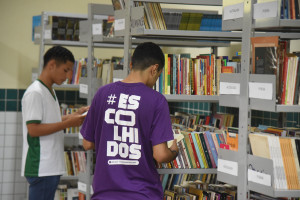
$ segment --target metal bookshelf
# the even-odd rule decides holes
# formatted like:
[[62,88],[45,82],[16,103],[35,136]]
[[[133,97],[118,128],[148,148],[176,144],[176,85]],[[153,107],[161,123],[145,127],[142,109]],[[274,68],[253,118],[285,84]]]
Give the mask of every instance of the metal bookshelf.
[[215,174],[217,173],[217,169],[157,169],[158,173],[161,174]]
[[[223,15],[228,6],[237,5],[242,2],[242,7],[238,7],[230,8],[236,11],[242,8],[243,14],[241,18],[237,18],[225,20],[223,16],[223,30],[242,30],[242,72],[239,76],[233,83],[240,83],[240,94],[234,99],[238,102],[239,113],[239,139],[238,144],[239,148],[238,152],[220,149],[219,154],[219,159],[224,159],[225,163],[218,167],[218,171],[217,180],[234,185],[238,186],[238,199],[249,199],[250,195],[246,196],[250,190],[272,197],[286,197],[288,198],[300,196],[300,190],[274,190],[273,162],[272,160],[249,155],[248,137],[251,115],[251,109],[274,112],[300,112],[300,105],[280,105],[276,104],[276,77],[273,75],[264,75],[250,74],[250,51],[251,47],[250,38],[254,36],[262,36],[259,34],[266,34],[264,36],[271,36],[278,35],[284,39],[299,39],[300,34],[293,31],[300,29],[300,20],[284,20],[280,19],[280,7],[281,1],[277,0],[277,13],[276,17],[270,17],[263,19],[254,19],[254,4],[258,2],[254,0],[245,1],[241,0],[223,0]],[[270,83],[273,91],[271,99],[269,100],[257,98],[249,98],[249,89],[248,85],[250,82],[261,83]],[[267,182],[260,182],[253,179],[253,175],[248,177],[249,170],[261,172],[269,178]],[[229,100],[225,101],[221,94],[220,99],[220,105],[231,106]],[[223,80],[230,81],[229,76]],[[270,32],[261,33],[258,31],[270,31]],[[237,169],[231,167],[237,165]],[[233,165],[228,166],[229,162]],[[271,31],[280,31],[282,32],[273,32]]]
[[[253,19],[254,21],[253,28],[260,31],[272,31],[277,30],[275,31],[290,32],[299,32],[300,26],[300,20],[284,19],[280,19],[281,13],[281,5],[282,1],[277,1],[277,7],[273,8],[276,9],[276,16],[269,17],[265,18],[261,18]],[[223,19],[222,28],[224,30],[241,30],[242,28],[242,18],[234,18],[236,19],[224,20]],[[234,1],[230,0],[226,0],[224,1],[223,2],[223,12],[224,14],[224,9],[227,7],[243,3],[243,0],[236,0]],[[274,1],[266,1],[264,2],[260,1],[259,3],[253,2],[255,3],[259,6],[260,5],[267,5],[267,7],[271,8],[272,4],[272,3],[276,2],[276,0]]]
[[[162,44],[165,42],[171,42],[171,46],[177,46],[182,40],[186,40],[193,44],[192,45],[188,44],[186,46],[190,45],[190,47],[202,47],[201,42],[205,43],[206,47],[215,47],[223,43],[230,45],[230,41],[241,41],[241,33],[220,32],[214,31],[192,31],[170,30],[155,30],[145,29],[142,23],[135,23],[139,26],[130,25],[135,20],[144,19],[144,12],[143,7],[132,7],[127,5],[133,5],[134,0],[127,1],[125,10],[117,11],[115,13],[116,20],[125,20],[124,29],[122,30],[116,31],[116,35],[124,37],[124,64],[126,69],[128,69],[130,58],[130,52],[134,39],[132,38],[143,39],[151,39],[151,41],[160,38],[163,42],[157,44]],[[195,95],[164,95],[169,102],[210,102],[214,103],[219,102],[219,96]],[[218,169],[157,169],[159,174],[184,174],[188,173],[195,174],[216,174]],[[146,2],[153,2],[171,4],[200,5],[221,5],[221,1],[208,1],[189,0],[184,2],[177,0],[170,1],[166,0],[147,0]]]
[[79,133],[70,133],[66,134],[65,132],[64,137],[67,138],[78,138],[79,137]]
[[[92,41],[93,36],[92,33],[92,21],[98,17],[97,15],[114,15],[112,5],[89,4],[88,9],[88,15],[80,14],[73,14],[54,12],[42,12],[41,23],[41,27],[36,29],[37,38],[34,43],[40,45],[40,54],[39,59],[40,71],[42,70],[43,62],[43,56],[46,45],[58,45],[74,47],[82,47],[87,48],[88,60],[93,60],[94,56],[94,47],[99,48],[124,48],[123,40],[116,38],[103,38],[99,41],[96,42]],[[87,32],[88,36],[86,41],[74,41],[52,40],[51,37],[51,28],[48,24],[49,16],[69,17],[74,18],[80,18],[83,20],[87,20],[88,25]],[[90,199],[92,190],[91,186],[92,180],[91,170],[92,166],[92,151],[87,151],[87,160],[86,173],[81,173],[77,176],[63,176],[61,180],[78,180],[78,189],[86,195],[86,199]],[[93,77],[92,70],[92,61],[87,66],[88,70],[88,74],[85,83],[88,88],[88,93],[84,96],[87,100],[88,105],[90,105],[93,97],[98,87],[101,86],[101,81],[95,81]],[[54,87],[58,89],[71,89],[80,90],[79,85],[66,84],[64,85],[55,85]],[[83,144],[79,137],[81,135],[78,133],[76,134],[64,134],[65,138],[79,138],[79,144]],[[118,72],[117,75],[122,76],[122,73]],[[45,33],[47,35],[45,38]]]
[[219,96],[207,95],[164,95],[168,102],[205,102],[218,103],[219,101]]
[[62,176],[61,176],[60,180],[67,180],[65,181],[72,180],[78,180],[78,176],[68,176],[64,175]]

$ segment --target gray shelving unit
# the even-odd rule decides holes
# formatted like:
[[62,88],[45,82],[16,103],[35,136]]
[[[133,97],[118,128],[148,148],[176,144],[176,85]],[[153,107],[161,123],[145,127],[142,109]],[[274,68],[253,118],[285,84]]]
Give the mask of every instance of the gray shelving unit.
[[[277,1],[277,16],[272,18],[258,19],[253,19],[254,5],[258,1],[252,0],[245,1],[241,0],[223,0],[223,12],[225,12],[225,7],[242,3],[243,13],[243,17],[239,18],[224,20],[223,14],[223,30],[242,30],[242,73],[234,76],[228,75],[221,77],[221,82],[240,83],[240,94],[235,96],[233,95],[220,95],[220,105],[228,106],[232,106],[233,99],[238,106],[233,106],[239,108],[239,148],[238,152],[226,150],[219,150],[219,158],[229,162],[224,164],[224,166],[219,166],[217,180],[238,186],[238,199],[246,199],[250,197],[249,192],[254,191],[272,197],[300,197],[300,190],[275,190],[273,186],[274,182],[273,169],[273,161],[269,159],[265,159],[248,154],[248,138],[251,114],[251,109],[256,110],[260,110],[272,112],[300,112],[300,105],[295,105],[289,106],[276,104],[276,77],[273,75],[264,75],[250,74],[250,48],[251,50],[250,38],[254,36],[262,36],[259,34],[264,34],[264,36],[272,36],[277,35],[284,39],[299,39],[300,34],[295,35],[294,30],[300,30],[300,20],[284,20],[280,19],[280,0]],[[270,84],[273,92],[270,99],[250,98],[249,93],[249,83],[265,83]],[[262,172],[270,179],[267,184],[249,179],[248,174],[252,170],[258,172]],[[229,170],[231,166],[225,167],[229,163],[233,165],[237,165],[237,169],[234,174]],[[270,32],[262,33],[257,31],[267,31],[279,30],[283,32]],[[288,27],[293,29],[291,33],[286,33]],[[237,11],[241,8],[234,7],[231,11]]]
[[158,173],[161,174],[215,174],[217,173],[217,169],[157,169]]
[[[124,61],[125,69],[129,69],[131,46],[133,44],[134,38],[139,39],[150,39],[153,43],[156,38],[161,38],[163,41],[157,44],[171,43],[171,46],[177,46],[184,40],[191,41],[185,45],[192,47],[202,47],[204,43],[206,47],[216,47],[225,44],[229,47],[230,43],[225,41],[241,41],[241,33],[220,32],[208,31],[199,31],[153,30],[145,29],[142,23],[135,23],[140,25],[138,26],[131,26],[131,23],[136,20],[144,19],[144,12],[143,7],[132,7],[134,0],[127,1],[125,10],[117,11],[115,13],[116,20],[124,20],[125,24],[123,23],[124,29],[116,31],[116,35],[120,36],[124,36]],[[219,96],[191,95],[164,95],[169,102],[210,102],[215,103],[219,102]],[[158,169],[159,174],[183,174],[188,173],[195,174],[199,174],[203,173],[208,174],[216,174],[218,169]],[[205,0],[201,1],[195,0],[188,0],[183,2],[178,0],[147,0],[146,2],[152,2],[172,4],[199,5],[212,5],[221,6],[221,1],[213,1]],[[215,52],[218,51],[214,48]],[[216,40],[221,40],[217,42]]]
[[[46,45],[57,45],[75,47],[82,47],[87,48],[88,60],[93,60],[94,56],[94,48],[124,48],[123,40],[119,38],[103,38],[94,42],[93,39],[92,26],[93,20],[98,17],[95,15],[114,15],[113,9],[111,5],[89,4],[88,9],[88,15],[74,14],[63,13],[55,12],[42,12],[41,22],[42,26],[35,29],[35,33],[36,39],[34,43],[40,45],[40,55],[39,59],[40,71],[42,71],[44,50]],[[49,37],[49,33],[51,37],[51,29],[53,28],[49,26],[48,23],[49,16],[57,16],[64,17],[79,18],[86,21],[88,25],[87,28],[87,36],[85,41],[73,41],[53,40]],[[92,151],[87,151],[87,160],[86,173],[81,173],[77,176],[66,176],[62,177],[62,180],[78,180],[79,190],[85,194],[87,199],[91,199],[91,185],[93,176],[92,175]],[[88,75],[86,79],[82,78],[82,82],[87,85],[88,89],[88,94],[80,94],[82,98],[86,98],[89,106],[96,91],[102,84],[101,79],[96,80],[93,78],[92,65],[92,61],[87,64],[88,71]],[[80,90],[79,85],[66,84],[61,86],[55,85],[54,87],[58,89]],[[80,134],[65,134],[65,138],[78,138]],[[122,77],[126,74],[119,71],[115,73],[117,77]],[[82,144],[82,141],[79,141],[79,144]],[[83,192],[82,187],[84,190]]]

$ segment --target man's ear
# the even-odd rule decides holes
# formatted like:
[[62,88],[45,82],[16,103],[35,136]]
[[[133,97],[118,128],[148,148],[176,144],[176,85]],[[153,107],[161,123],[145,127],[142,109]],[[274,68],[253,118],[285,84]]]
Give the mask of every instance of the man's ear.
[[158,65],[158,64],[155,64],[151,66],[151,73],[154,77],[158,72],[159,74]]
[[129,65],[130,71],[132,70],[132,63],[131,61]]
[[51,60],[47,63],[47,66],[50,70],[55,69],[56,65],[56,61],[53,59]]

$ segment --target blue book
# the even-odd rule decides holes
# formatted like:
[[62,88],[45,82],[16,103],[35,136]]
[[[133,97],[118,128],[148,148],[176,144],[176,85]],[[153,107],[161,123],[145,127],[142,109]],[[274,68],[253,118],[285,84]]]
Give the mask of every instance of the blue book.
[[195,137],[195,133],[193,131],[191,134],[194,144],[197,155],[201,168],[205,168],[204,163],[201,156],[197,141]]
[[170,88],[174,91],[173,92],[172,94],[176,94],[176,90],[177,86],[176,88],[177,80],[177,58],[176,54],[173,54],[173,67],[172,65],[173,69],[173,76],[172,74],[173,78],[173,88]]
[[219,134],[216,134],[216,137],[219,145],[219,147],[221,143],[222,143],[219,137]]
[[205,133],[207,137],[210,148],[215,162],[216,166],[218,166],[218,156],[213,140],[211,135],[209,131],[206,131]]
[[32,41],[34,41],[34,36],[35,32],[34,31],[35,27],[40,26],[41,26],[41,15],[37,15],[39,16],[33,16],[32,19]]
[[162,182],[163,192],[166,188],[167,182],[168,180],[169,174],[164,174]]

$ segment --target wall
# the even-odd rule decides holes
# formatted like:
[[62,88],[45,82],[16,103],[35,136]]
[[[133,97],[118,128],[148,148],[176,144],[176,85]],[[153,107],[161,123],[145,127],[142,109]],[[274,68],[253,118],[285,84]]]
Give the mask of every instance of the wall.
[[[38,67],[39,45],[34,45],[31,40],[32,16],[40,15],[42,11],[64,12],[68,13],[87,14],[88,7],[88,3],[111,4],[111,0],[33,0],[28,0],[24,1],[20,0],[6,1],[2,0],[0,3],[0,25],[1,29],[0,36],[0,88],[26,89],[31,82],[31,68]],[[123,56],[123,51],[115,49],[97,49],[95,55],[97,58],[109,58],[113,55],[119,56]],[[74,54],[76,59],[77,58],[87,57],[87,48],[70,48]]]

